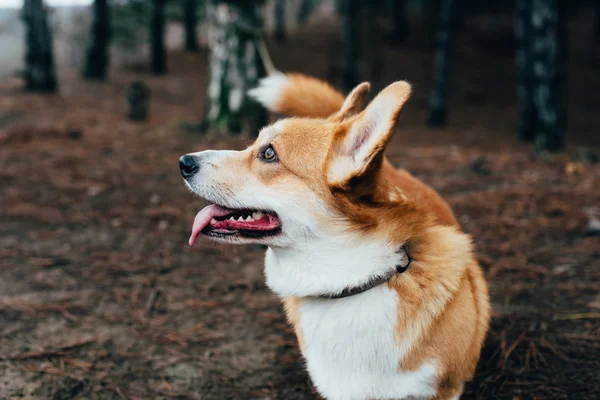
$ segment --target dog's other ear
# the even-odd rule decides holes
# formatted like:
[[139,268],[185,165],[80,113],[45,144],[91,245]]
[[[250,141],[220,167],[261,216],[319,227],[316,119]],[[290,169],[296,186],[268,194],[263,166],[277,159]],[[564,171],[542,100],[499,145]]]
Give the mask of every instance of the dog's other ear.
[[345,99],[343,104],[340,110],[328,118],[329,121],[334,122],[341,122],[361,112],[364,98],[370,90],[370,83],[364,82],[354,88],[350,93]]
[[[377,95],[362,113],[344,122],[346,126],[335,135],[329,156],[329,163],[327,173],[329,183],[334,186],[343,187],[352,179],[363,176],[370,170],[370,166],[377,168],[381,163],[383,152],[395,129],[398,116],[403,106],[411,95],[411,85],[404,81],[399,81],[390,85]],[[360,93],[353,97],[360,97]]]

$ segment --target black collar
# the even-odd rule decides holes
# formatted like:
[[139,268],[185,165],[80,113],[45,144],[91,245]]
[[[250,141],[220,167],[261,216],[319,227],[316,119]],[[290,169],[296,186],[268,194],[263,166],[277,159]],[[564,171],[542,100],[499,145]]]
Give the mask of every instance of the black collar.
[[374,278],[359,286],[349,287],[345,288],[339,293],[335,294],[319,295],[318,298],[327,299],[339,299],[356,295],[365,292],[390,280],[394,275],[404,273],[409,268],[412,261],[405,246],[403,246],[395,253],[400,255],[400,262],[395,266],[395,270],[391,271],[386,275]]

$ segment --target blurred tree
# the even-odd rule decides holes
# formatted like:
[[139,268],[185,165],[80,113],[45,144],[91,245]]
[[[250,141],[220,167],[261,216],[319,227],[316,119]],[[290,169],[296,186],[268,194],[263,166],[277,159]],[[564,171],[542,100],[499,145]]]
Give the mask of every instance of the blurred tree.
[[260,128],[266,124],[267,114],[263,107],[249,99],[246,94],[247,90],[257,85],[259,78],[264,75],[264,67],[258,51],[257,40],[262,41],[264,33],[261,9],[262,1],[238,0],[219,0],[208,2],[207,16],[211,23],[210,34],[210,77],[208,85],[206,112],[202,127],[206,129],[226,130],[231,133],[238,133],[242,131],[245,121],[249,131],[256,135]]
[[535,113],[533,107],[533,61],[531,52],[529,48],[532,31],[531,21],[532,5],[531,1],[517,0],[516,5],[515,27],[516,49],[516,62],[518,74],[517,88],[518,106],[518,133],[520,138],[525,141],[533,141],[535,137]]
[[280,43],[284,43],[286,39],[285,24],[285,0],[275,0],[274,9],[274,14],[275,36],[276,40]]
[[598,40],[600,40],[600,3],[599,1],[596,5],[595,10],[595,38]]
[[455,0],[454,2],[452,15],[451,28],[455,33],[460,32],[464,30],[466,26],[466,12],[469,5],[467,0]]
[[197,0],[183,0],[183,15],[185,31],[185,49],[188,51],[197,51],[199,48],[197,38],[197,34],[196,30],[197,24]]
[[300,3],[298,8],[298,12],[297,19],[298,23],[302,23],[306,21],[310,15],[314,10],[317,6],[318,0],[300,0]]
[[406,12],[406,4],[405,0],[395,0],[390,3],[392,8],[391,13],[393,24],[393,29],[391,33],[387,39],[395,43],[400,43],[407,39],[410,33],[410,28],[407,17]]
[[82,73],[83,77],[89,79],[94,79],[103,80],[106,78],[109,61],[110,24],[110,13],[108,0],[94,0],[92,7],[92,19],[90,36]]
[[160,75],[167,73],[165,41],[165,29],[166,25],[165,10],[165,4],[167,0],[152,0],[152,7],[150,27],[150,71],[154,74]]
[[524,140],[535,142],[536,151],[540,152],[560,150],[564,144],[564,133],[566,126],[566,118],[565,99],[566,95],[567,21],[566,0],[518,0],[515,32],[518,46],[517,52],[519,117],[519,136]]
[[57,90],[58,86],[55,69],[53,51],[52,35],[48,22],[47,9],[42,0],[25,0],[23,4],[22,13],[22,18],[26,27],[26,43],[24,76],[26,89],[31,91],[52,92]]
[[343,1],[340,5],[343,18],[342,26],[343,46],[343,61],[342,84],[345,90],[350,90],[359,83],[359,74],[360,40],[360,16],[361,0],[341,0]]
[[137,54],[140,48],[145,47],[149,40],[150,15],[151,13],[152,3],[145,0],[122,0],[118,1],[112,1],[110,5],[111,17],[111,44],[128,53]]
[[447,88],[448,74],[449,67],[448,62],[452,31],[452,13],[454,4],[454,0],[441,0],[440,4],[439,13],[438,29],[436,36],[436,46],[434,60],[433,81],[433,85],[430,103],[430,108],[428,122],[431,127],[444,127],[447,123],[446,88]]

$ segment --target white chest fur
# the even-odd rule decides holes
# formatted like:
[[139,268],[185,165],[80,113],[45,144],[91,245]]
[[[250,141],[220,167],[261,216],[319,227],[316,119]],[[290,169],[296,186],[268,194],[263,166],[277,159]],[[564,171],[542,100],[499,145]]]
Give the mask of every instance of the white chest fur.
[[301,299],[300,316],[300,324],[305,343],[304,352],[310,376],[319,392],[329,400],[401,399],[410,396],[418,398],[429,398],[435,394],[436,368],[434,359],[426,363],[416,371],[404,372],[400,370],[400,363],[405,352],[411,347],[411,343],[400,343],[395,337],[399,299],[397,293],[383,284],[362,294],[342,299]]
[[400,341],[395,336],[399,308],[402,304],[397,293],[384,284],[357,295],[340,299],[318,299],[313,296],[330,293],[339,293],[345,288],[363,284],[371,278],[383,276],[401,262],[397,245],[357,236],[329,235],[302,242],[298,248],[280,249],[269,249],[266,254],[265,271],[268,286],[279,295],[300,297],[299,319],[301,332],[304,340],[304,354],[311,379],[321,394],[329,400],[363,400],[400,399],[408,397],[429,398],[435,394],[436,372],[435,360],[430,360],[414,371],[400,371],[400,363],[412,346],[410,340]]

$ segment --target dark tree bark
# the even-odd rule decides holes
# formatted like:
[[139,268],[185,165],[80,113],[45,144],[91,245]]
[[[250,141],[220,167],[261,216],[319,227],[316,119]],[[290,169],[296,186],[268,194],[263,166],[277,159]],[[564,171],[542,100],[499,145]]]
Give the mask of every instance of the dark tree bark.
[[359,83],[359,74],[360,40],[360,10],[361,0],[343,0],[342,6],[343,22],[342,26],[343,32],[343,62],[342,83],[345,90],[350,90]]
[[152,0],[152,10],[150,32],[150,57],[150,72],[157,75],[165,74],[167,71],[166,59],[165,38],[164,40],[166,23],[165,16],[165,6],[166,0]]
[[406,12],[406,5],[404,0],[393,0],[391,6],[392,8],[391,13],[393,24],[393,29],[389,38],[389,40],[396,43],[400,43],[407,39],[410,33],[410,28],[407,17]]
[[196,30],[197,26],[197,0],[183,0],[183,14],[185,33],[185,49],[188,51],[196,51],[199,49]]
[[453,7],[453,15],[451,23],[452,28],[455,33],[460,32],[464,30],[466,25],[465,14],[466,8],[469,4],[465,4],[465,0],[455,0]]
[[52,37],[50,28],[48,22],[47,10],[42,0],[25,0],[23,4],[22,14],[22,18],[26,27],[26,47],[24,76],[26,89],[31,91],[50,92],[55,92],[58,88],[54,62]]
[[539,122],[535,142],[536,150],[541,151],[556,151],[562,149],[564,145],[564,135],[566,127],[566,101],[567,15],[566,10],[567,0],[534,0],[532,20],[534,41],[532,45],[534,62],[534,105]]
[[518,43],[517,62],[519,77],[518,89],[519,111],[519,135],[523,140],[534,141],[537,152],[560,150],[564,144],[564,133],[566,126],[566,66],[567,50],[566,3],[559,0],[517,0],[518,9],[516,35]]
[[370,1],[364,3],[366,3],[367,12],[369,15],[369,20],[372,20],[372,18],[379,16],[386,11],[386,5],[386,1],[382,0],[368,0]]
[[206,114],[202,125],[204,129],[224,131],[231,133],[239,133],[245,128],[253,134],[257,134],[259,128],[267,124],[267,111],[247,96],[247,90],[256,86],[260,77],[264,76],[264,68],[257,49],[256,40],[264,34],[262,16],[259,6],[261,2],[251,1],[215,1],[208,3],[207,16],[211,23],[210,64],[210,76],[207,95]]
[[518,110],[518,134],[522,141],[533,141],[535,137],[536,127],[536,117],[533,104],[533,59],[530,47],[530,40],[532,33],[532,27],[531,23],[532,13],[532,4],[531,0],[517,0],[516,5],[515,27],[516,49],[516,63],[518,75],[517,86]]
[[274,11],[275,36],[275,39],[280,43],[284,43],[286,39],[285,24],[285,0],[275,0]]
[[102,80],[106,79],[109,61],[110,25],[110,13],[108,0],[94,0],[92,11],[92,19],[90,36],[82,73],[84,78]]
[[298,8],[298,15],[297,17],[298,23],[302,23],[306,21],[314,9],[315,7],[315,0],[301,0],[300,4]]
[[600,3],[597,3],[595,9],[595,38],[596,40],[600,40]]
[[433,86],[430,103],[430,109],[428,121],[430,126],[435,127],[444,127],[447,123],[447,117],[446,94],[449,70],[449,52],[451,44],[452,30],[452,13],[454,4],[454,0],[441,0],[439,12],[439,18],[438,29],[436,37],[436,46],[434,59],[433,82]]

